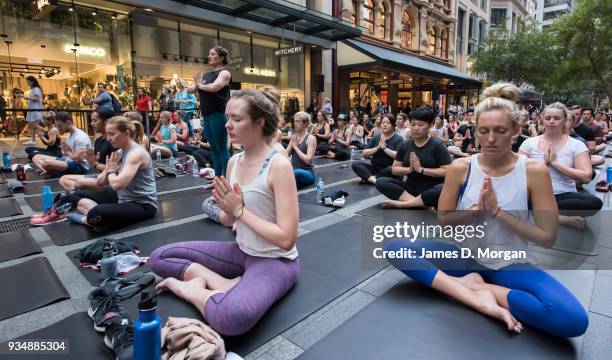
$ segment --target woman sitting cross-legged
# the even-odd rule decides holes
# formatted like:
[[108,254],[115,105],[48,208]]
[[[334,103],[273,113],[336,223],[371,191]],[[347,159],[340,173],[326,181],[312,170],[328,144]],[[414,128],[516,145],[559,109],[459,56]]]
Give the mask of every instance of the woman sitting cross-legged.
[[434,116],[431,109],[423,107],[411,112],[410,124],[412,132],[412,138],[403,143],[399,148],[392,169],[393,176],[405,176],[405,181],[399,178],[381,177],[376,183],[377,190],[392,200],[385,201],[380,205],[384,207],[407,208],[418,208],[422,207],[435,208],[442,188],[447,166],[451,163],[451,159],[443,140],[439,138],[431,136],[431,128],[434,122]]
[[293,171],[298,189],[314,184],[316,178],[313,165],[312,165],[316,149],[316,138],[307,132],[307,128],[310,122],[310,114],[302,111],[294,114],[294,130],[286,150],[287,156],[291,156],[291,162],[294,170]]
[[158,144],[150,144],[150,149],[151,155],[155,157],[158,150],[160,151],[163,158],[167,158],[171,156],[176,156],[178,151],[177,139],[177,129],[175,125],[171,123],[171,113],[167,111],[162,111],[159,116],[161,123],[160,129],[155,136]]
[[363,156],[367,158],[371,156],[371,164],[361,161],[352,162],[352,169],[361,179],[361,184],[366,183],[376,184],[378,178],[385,177],[394,177],[391,170],[391,167],[397,154],[397,151],[403,142],[403,138],[399,134],[395,132],[395,120],[393,114],[383,114],[381,124],[381,133],[377,133],[369,142],[363,152]]
[[352,132],[347,123],[346,115],[340,114],[337,120],[337,127],[333,132],[329,143],[320,143],[317,148],[317,151],[321,153],[324,157],[342,161],[350,159],[350,148],[349,150],[352,134]]
[[218,177],[214,180],[213,196],[221,211],[220,218],[224,225],[234,224],[236,232],[236,242],[218,241],[189,241],[171,244],[158,248],[151,254],[149,265],[154,272],[165,279],[156,286],[160,289],[166,289],[195,306],[214,330],[223,335],[240,335],[252,328],[274,303],[280,299],[296,282],[300,267],[296,246],[298,227],[298,214],[297,191],[291,164],[287,158],[270,147],[269,138],[275,135],[280,114],[279,107],[280,97],[277,91],[269,88],[258,90],[242,90],[235,93],[226,105],[227,129],[232,142],[241,144],[245,150],[230,158],[227,170],[230,178]]
[[[520,90],[515,85],[500,83],[484,90],[484,100],[475,107],[476,133],[483,152],[468,158],[456,160],[450,165],[438,206],[438,221],[446,227],[456,227],[466,223],[474,225],[476,220],[486,228],[479,240],[479,235],[470,236],[462,242],[449,243],[421,238],[413,242],[403,239],[390,240],[383,249],[401,253],[414,252],[418,256],[389,259],[392,265],[419,283],[437,290],[485,315],[501,321],[510,332],[522,333],[524,323],[554,336],[573,337],[582,335],[588,327],[588,316],[581,304],[569,290],[552,276],[529,262],[529,242],[549,249],[554,244],[558,225],[558,215],[549,172],[544,162],[526,158],[511,151],[512,137],[519,131],[518,114],[514,100]],[[460,254],[469,249],[473,256],[428,257],[420,255],[432,251],[450,254]],[[493,254],[504,251],[504,258],[479,252],[480,248]],[[529,221],[529,203],[533,211],[533,221]],[[455,244],[469,244],[460,250]]]
[[117,149],[107,160],[105,168],[96,179],[98,184],[102,191],[84,190],[77,190],[71,196],[72,207],[78,211],[67,215],[68,219],[72,222],[90,226],[97,232],[103,232],[113,228],[121,227],[145,220],[154,216],[157,211],[157,200],[156,187],[151,158],[145,149],[132,140],[136,133],[135,125],[129,120],[122,116],[117,116],[107,120],[106,133],[112,145]]

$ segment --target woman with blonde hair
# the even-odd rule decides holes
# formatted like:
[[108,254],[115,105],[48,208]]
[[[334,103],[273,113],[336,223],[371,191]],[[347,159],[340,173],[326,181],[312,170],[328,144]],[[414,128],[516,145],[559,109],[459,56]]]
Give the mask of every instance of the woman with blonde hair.
[[178,109],[182,110],[182,120],[187,124],[189,131],[189,137],[193,137],[195,134],[191,122],[194,113],[197,106],[197,100],[194,94],[189,92],[184,80],[178,78],[177,83],[177,91],[175,96],[174,101],[178,108]]
[[[500,320],[510,332],[522,333],[524,323],[542,331],[561,337],[573,337],[583,335],[588,325],[588,314],[571,292],[549,274],[529,263],[529,257],[510,256],[506,259],[477,254],[474,244],[480,249],[506,249],[527,251],[530,242],[548,248],[554,244],[558,225],[557,208],[548,170],[544,162],[527,158],[511,151],[512,136],[519,131],[518,114],[514,100],[520,91],[516,86],[506,83],[497,83],[484,90],[484,100],[475,108],[476,128],[475,135],[482,147],[482,153],[466,158],[456,160],[449,166],[438,205],[438,221],[447,226],[474,222],[482,217],[487,229],[481,241],[474,237],[465,240],[465,245],[472,251],[473,257],[433,257],[421,256],[422,252],[431,251],[459,253],[459,240],[451,244],[435,240],[421,239],[411,242],[404,239],[392,240],[385,245],[385,250],[402,253],[415,252],[417,256],[389,259],[394,266],[419,283],[437,290],[485,315]],[[533,210],[533,222],[529,221],[529,208]]]

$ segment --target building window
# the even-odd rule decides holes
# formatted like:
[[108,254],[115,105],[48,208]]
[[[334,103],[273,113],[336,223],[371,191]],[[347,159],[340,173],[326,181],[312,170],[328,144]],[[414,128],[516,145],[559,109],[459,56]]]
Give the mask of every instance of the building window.
[[384,3],[381,1],[378,7],[377,12],[376,36],[380,37],[381,38],[386,38],[386,30],[385,32],[386,26],[386,9]]
[[445,29],[443,29],[441,35],[441,57],[445,59],[448,59],[448,31]]
[[357,17],[358,5],[356,1],[352,2],[352,12],[350,18],[350,22],[353,24],[357,24]]
[[367,33],[374,34],[374,5],[372,0],[367,0],[362,4],[361,12],[362,26],[367,29]]
[[436,29],[435,27],[431,27],[428,36],[429,47],[428,48],[428,54],[433,55],[437,54],[436,53]]
[[503,26],[506,16],[506,9],[504,8],[502,9],[498,8],[495,8],[491,9],[491,27],[494,27]]
[[402,15],[402,24],[401,43],[402,47],[410,49],[412,46],[413,35],[412,30],[412,23],[409,12],[405,10]]
[[487,4],[487,0],[480,0],[480,5],[481,9],[486,9]]

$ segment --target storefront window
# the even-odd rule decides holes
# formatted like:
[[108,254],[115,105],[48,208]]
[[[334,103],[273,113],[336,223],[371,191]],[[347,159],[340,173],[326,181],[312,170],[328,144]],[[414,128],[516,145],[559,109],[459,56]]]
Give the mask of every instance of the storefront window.
[[[2,73],[2,91],[8,105],[21,107],[26,104],[14,103],[11,94],[12,89],[17,88],[29,90],[24,77],[31,76],[37,77],[44,94],[44,106],[49,107],[67,109],[90,109],[96,82],[103,82],[118,95],[125,91],[127,86],[126,76],[130,75],[129,33],[126,15],[80,6],[72,7],[68,4],[61,3],[44,16],[35,13],[29,3],[14,1],[3,1],[0,9],[8,44],[1,44],[0,49],[0,66]],[[77,118],[78,127],[87,128],[86,120]]]
[[374,5],[372,0],[366,0],[363,4],[361,9],[363,10],[361,12],[362,26],[367,29],[368,34],[374,34]]

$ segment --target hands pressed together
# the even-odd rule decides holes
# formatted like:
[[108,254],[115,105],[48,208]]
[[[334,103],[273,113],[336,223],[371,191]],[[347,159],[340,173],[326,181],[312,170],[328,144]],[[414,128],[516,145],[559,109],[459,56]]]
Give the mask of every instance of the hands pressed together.
[[233,187],[224,176],[214,177],[212,194],[216,203],[223,211],[237,219],[241,217],[244,211],[244,204],[243,195],[239,184],[235,183]]

